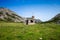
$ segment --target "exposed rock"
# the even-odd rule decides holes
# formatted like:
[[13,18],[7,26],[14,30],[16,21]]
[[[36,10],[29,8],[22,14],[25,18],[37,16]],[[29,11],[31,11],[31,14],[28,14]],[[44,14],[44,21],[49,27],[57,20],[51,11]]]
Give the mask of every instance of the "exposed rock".
[[18,15],[14,12],[8,9],[4,8],[0,8],[0,21],[12,22],[19,22],[23,21],[23,18],[22,17]]

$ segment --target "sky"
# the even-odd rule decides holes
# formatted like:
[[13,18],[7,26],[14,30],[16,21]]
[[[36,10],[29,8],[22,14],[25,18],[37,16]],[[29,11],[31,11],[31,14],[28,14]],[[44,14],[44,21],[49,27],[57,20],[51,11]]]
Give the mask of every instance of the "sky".
[[9,9],[15,12],[19,15],[23,17],[28,17],[35,16],[36,19],[41,19],[39,20],[45,21],[49,20],[59,13],[60,13],[60,0],[0,0],[0,7],[8,8]]

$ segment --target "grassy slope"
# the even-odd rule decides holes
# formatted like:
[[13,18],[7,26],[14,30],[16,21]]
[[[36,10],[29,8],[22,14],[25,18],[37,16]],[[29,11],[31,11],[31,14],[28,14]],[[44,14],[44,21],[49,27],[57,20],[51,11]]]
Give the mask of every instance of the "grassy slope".
[[24,25],[21,23],[0,23],[0,40],[40,40],[41,37],[42,39],[43,40],[60,40],[60,25],[51,23],[52,24],[46,23],[47,24],[43,24],[29,25]]

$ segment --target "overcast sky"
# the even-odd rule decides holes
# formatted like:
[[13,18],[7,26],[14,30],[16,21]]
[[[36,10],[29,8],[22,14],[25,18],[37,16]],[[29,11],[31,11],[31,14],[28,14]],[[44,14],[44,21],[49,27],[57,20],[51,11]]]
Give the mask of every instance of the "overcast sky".
[[60,13],[60,0],[0,0],[0,7],[4,7],[16,12],[17,14],[23,17],[31,17],[32,15],[35,16],[36,19],[39,19],[43,21],[46,21],[50,19],[56,15],[56,14]]

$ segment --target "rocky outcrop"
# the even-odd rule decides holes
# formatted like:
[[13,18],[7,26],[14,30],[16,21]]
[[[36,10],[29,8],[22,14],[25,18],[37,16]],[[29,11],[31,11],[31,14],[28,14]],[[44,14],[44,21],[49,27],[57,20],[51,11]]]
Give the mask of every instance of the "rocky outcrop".
[[0,8],[0,21],[11,22],[19,22],[23,21],[23,18],[22,17],[18,15],[14,12],[8,9],[4,8]]

